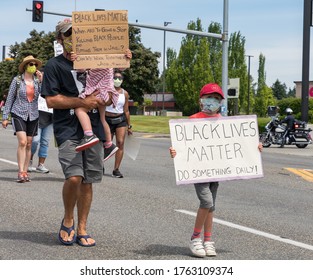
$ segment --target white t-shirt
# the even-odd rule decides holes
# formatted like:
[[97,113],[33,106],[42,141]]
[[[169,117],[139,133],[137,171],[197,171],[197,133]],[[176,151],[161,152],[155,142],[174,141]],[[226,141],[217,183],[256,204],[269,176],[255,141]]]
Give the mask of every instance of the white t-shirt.
[[120,114],[124,113],[124,109],[125,99],[124,89],[122,89],[122,93],[119,93],[119,95],[116,107],[114,108],[112,103],[111,105],[106,107],[106,111],[111,113]]

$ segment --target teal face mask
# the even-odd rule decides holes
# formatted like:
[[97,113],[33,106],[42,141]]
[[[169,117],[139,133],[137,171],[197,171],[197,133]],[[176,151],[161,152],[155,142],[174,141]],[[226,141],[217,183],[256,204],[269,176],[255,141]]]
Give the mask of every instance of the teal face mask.
[[200,101],[202,105],[202,110],[203,112],[214,113],[218,111],[220,109],[221,105],[221,101],[215,98],[201,98]]

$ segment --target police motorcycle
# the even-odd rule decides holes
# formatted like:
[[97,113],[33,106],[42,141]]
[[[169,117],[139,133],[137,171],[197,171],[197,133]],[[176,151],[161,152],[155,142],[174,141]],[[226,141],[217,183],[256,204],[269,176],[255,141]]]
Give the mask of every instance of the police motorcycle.
[[[263,145],[264,148],[269,147],[273,144],[274,145],[279,145],[282,147],[285,145],[295,145],[299,148],[305,148],[308,144],[312,144],[312,139],[310,133],[312,129],[308,127],[306,122],[294,119],[292,127],[289,131],[288,135],[285,137],[287,130],[287,126],[279,120],[277,115],[271,117],[270,122],[265,126],[266,132],[260,133],[260,141]],[[288,108],[291,112],[292,114],[292,110]]]

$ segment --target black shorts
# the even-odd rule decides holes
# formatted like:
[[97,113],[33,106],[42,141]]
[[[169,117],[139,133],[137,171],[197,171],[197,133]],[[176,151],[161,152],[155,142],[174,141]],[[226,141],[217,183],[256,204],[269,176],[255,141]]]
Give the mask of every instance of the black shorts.
[[112,134],[114,134],[116,130],[116,128],[122,127],[126,127],[127,125],[127,120],[125,114],[123,114],[121,115],[116,117],[106,116],[106,122],[109,124],[110,128]]
[[11,115],[12,119],[12,125],[14,132],[15,135],[16,133],[17,132],[22,131],[26,132],[26,135],[32,137],[37,135],[38,131],[38,127],[39,119],[38,119],[31,121],[29,119],[26,121],[25,121],[20,117],[14,114]]

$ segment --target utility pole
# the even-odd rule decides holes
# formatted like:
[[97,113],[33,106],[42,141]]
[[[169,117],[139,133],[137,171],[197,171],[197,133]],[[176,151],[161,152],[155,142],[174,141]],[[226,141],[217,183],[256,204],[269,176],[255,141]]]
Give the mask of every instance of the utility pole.
[[303,28],[303,46],[302,69],[302,83],[301,96],[302,100],[301,105],[301,117],[302,121],[308,121],[308,116],[309,82],[309,68],[310,62],[309,64],[310,56],[310,27],[312,24],[311,20],[312,10],[312,0],[304,0],[304,5]]
[[[164,101],[165,84],[165,71],[166,55],[166,32],[164,29],[164,36],[163,53],[163,88],[162,105],[162,111],[164,111],[164,105],[165,99]],[[167,25],[172,24],[172,22],[169,22],[165,21],[164,23],[164,27],[169,26]]]
[[4,44],[2,47],[2,61],[6,60],[5,59],[6,50],[6,46]]
[[229,0],[224,0],[223,15],[223,24],[222,45],[222,90],[224,94],[225,98],[221,109],[221,113],[224,117],[228,115],[228,47],[229,43],[228,34],[228,24],[229,4]]
[[248,58],[248,98],[247,111],[247,115],[251,114],[250,113],[250,58],[254,56],[250,55],[246,55]]

